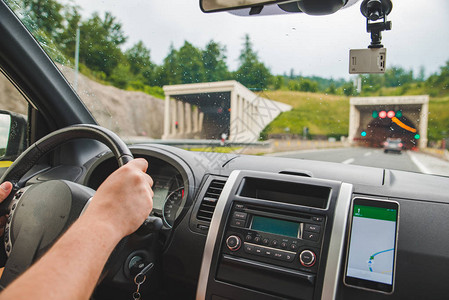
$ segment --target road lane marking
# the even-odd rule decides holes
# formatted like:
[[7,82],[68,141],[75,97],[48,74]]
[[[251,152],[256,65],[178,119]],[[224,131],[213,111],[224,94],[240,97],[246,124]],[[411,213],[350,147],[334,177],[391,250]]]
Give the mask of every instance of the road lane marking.
[[424,164],[419,161],[415,155],[414,155],[409,151],[407,151],[407,153],[412,161],[418,168],[422,173],[428,174],[432,174],[432,173]]
[[368,152],[364,153],[364,156],[366,157],[372,154],[372,152]]
[[350,163],[354,162],[355,159],[354,158],[350,158],[342,162],[342,164],[352,164]]

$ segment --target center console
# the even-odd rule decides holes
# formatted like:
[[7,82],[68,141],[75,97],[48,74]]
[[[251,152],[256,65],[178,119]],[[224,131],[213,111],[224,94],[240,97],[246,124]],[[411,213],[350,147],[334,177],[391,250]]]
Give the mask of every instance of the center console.
[[[197,299],[275,299],[283,298],[294,299],[318,299],[335,297],[335,280],[333,274],[339,273],[341,252],[343,248],[343,235],[336,234],[345,230],[348,209],[353,186],[339,182],[287,175],[245,171],[234,171],[229,178],[218,201],[212,220],[204,252],[197,294]],[[340,219],[334,219],[336,210],[341,210]]]

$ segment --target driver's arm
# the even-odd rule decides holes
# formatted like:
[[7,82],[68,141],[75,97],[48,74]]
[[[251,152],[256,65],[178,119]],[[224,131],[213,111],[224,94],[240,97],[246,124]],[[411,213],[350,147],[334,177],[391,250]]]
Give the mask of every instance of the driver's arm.
[[152,180],[145,172],[148,166],[147,160],[141,159],[135,159],[116,171],[99,187],[86,211],[61,237],[48,252],[29,269],[8,286],[0,295],[0,299],[88,299],[92,293],[107,260],[116,245],[123,237],[132,233],[141,225],[152,210],[152,200],[153,192],[151,188]]

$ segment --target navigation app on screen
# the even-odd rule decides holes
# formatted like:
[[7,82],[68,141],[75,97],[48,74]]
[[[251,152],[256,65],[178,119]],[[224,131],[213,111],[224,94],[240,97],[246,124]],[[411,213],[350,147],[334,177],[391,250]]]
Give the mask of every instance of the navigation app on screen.
[[394,262],[397,210],[393,209],[367,206],[358,205],[354,205],[350,245],[347,272],[347,276],[388,284],[392,284]]

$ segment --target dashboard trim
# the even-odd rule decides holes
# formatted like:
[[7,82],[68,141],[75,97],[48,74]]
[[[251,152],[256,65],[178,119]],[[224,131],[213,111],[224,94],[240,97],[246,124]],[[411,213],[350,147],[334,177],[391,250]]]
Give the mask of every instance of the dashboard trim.
[[196,298],[198,300],[202,300],[206,298],[206,293],[208,280],[210,272],[211,265],[214,249],[216,242],[220,225],[223,215],[226,204],[229,197],[234,186],[241,171],[237,170],[231,173],[228,179],[218,200],[211,222],[205,245],[198,283],[197,293]]
[[334,217],[330,242],[325,272],[321,299],[335,299],[337,294],[337,289],[339,282],[344,246],[346,240],[345,237],[347,221],[352,198],[353,184],[342,183],[340,189],[334,213]]

